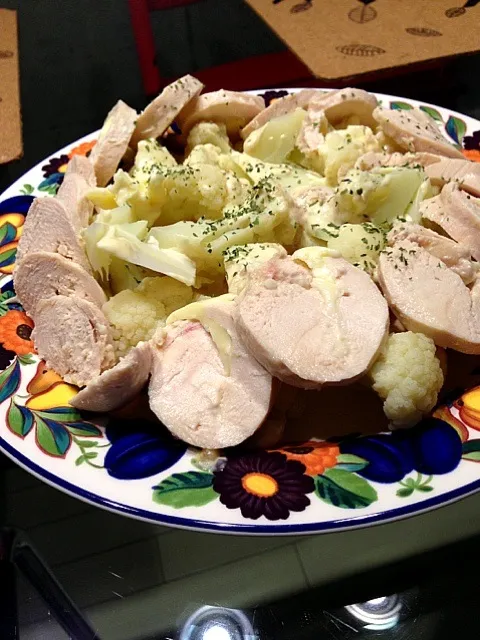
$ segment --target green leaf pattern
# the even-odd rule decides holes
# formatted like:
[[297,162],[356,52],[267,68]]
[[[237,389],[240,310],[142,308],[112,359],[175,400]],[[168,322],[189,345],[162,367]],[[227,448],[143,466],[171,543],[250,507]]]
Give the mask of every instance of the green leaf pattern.
[[399,483],[400,487],[397,491],[396,495],[403,498],[411,496],[416,490],[422,493],[427,493],[433,491],[433,487],[429,484],[433,478],[432,474],[425,478],[418,472],[416,478],[406,478]]
[[166,505],[177,509],[187,507],[196,507],[205,505],[218,498],[218,494],[213,490],[213,474],[199,471],[189,471],[189,472],[173,474],[154,487],[153,500],[159,504]]
[[371,486],[367,480],[355,474],[343,469],[332,468],[325,471],[322,475],[316,476],[315,481],[315,493],[319,498],[328,503],[341,508],[354,509],[367,507],[377,500],[378,496],[376,490]]

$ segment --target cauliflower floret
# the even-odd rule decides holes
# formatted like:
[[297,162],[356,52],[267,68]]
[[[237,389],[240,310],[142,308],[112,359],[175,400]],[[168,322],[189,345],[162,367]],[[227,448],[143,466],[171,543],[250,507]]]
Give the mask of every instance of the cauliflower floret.
[[165,309],[167,316],[176,310],[190,303],[193,298],[193,293],[192,288],[170,277],[146,277],[138,286],[136,291],[144,295],[150,300],[160,300]]
[[231,149],[230,142],[227,134],[226,127],[223,123],[219,124],[212,122],[200,122],[192,127],[188,135],[187,144],[187,149],[190,150],[199,145],[209,144],[214,145],[227,154]]
[[112,327],[113,343],[116,357],[120,358],[126,355],[128,351],[139,343],[150,339],[158,325],[164,326],[167,317],[173,311],[190,303],[193,298],[193,292],[191,288],[169,277],[147,277],[133,290],[124,290],[109,299],[102,308]]
[[357,159],[362,155],[370,151],[381,152],[381,146],[371,129],[365,126],[349,125],[346,129],[332,131],[326,134],[321,144],[322,135],[319,139],[318,148],[312,148],[306,154],[306,158],[312,168],[324,174],[328,185],[337,185],[339,180],[354,166]]
[[432,339],[422,334],[408,331],[407,332],[391,334],[381,354],[370,370],[369,374],[372,381],[373,388],[384,401],[384,412],[394,425],[403,426],[410,426],[417,422],[435,406],[439,392],[443,384],[444,378],[440,361],[436,356],[436,347]]
[[331,237],[328,238],[327,246],[331,249],[339,251],[344,258],[354,265],[372,274],[374,273],[379,256],[385,245],[385,231],[369,222],[361,224],[345,224],[338,227],[338,229],[330,228]]
[[238,191],[231,184],[231,180],[236,180],[234,175],[213,164],[187,164],[161,172],[152,176],[149,183],[148,194],[153,201],[161,203],[160,223],[165,224],[170,224],[183,220],[197,220],[202,217],[209,219],[217,219],[221,217],[223,208],[232,203],[232,199],[236,204],[236,198],[243,199],[243,194],[248,193],[248,188],[238,184]]
[[167,167],[172,167],[177,166],[176,160],[166,148],[161,145],[154,139],[141,140],[138,144],[138,149],[135,157],[134,166],[129,174],[139,182],[147,182],[155,166],[160,165]]

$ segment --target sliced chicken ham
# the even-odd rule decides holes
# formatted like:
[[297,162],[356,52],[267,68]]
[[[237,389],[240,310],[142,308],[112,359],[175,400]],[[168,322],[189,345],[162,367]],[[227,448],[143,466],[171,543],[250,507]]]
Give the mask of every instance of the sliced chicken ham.
[[56,198],[62,202],[74,228],[78,231],[88,226],[93,210],[93,205],[86,197],[87,192],[96,186],[96,179],[93,166],[89,159],[83,156],[75,155],[68,164],[66,172],[62,183],[57,193]]
[[77,232],[74,227],[63,203],[58,198],[44,197],[35,199],[31,206],[27,215],[17,250],[17,261],[20,262],[27,254],[35,252],[44,252],[57,253],[83,267],[86,271],[91,272],[91,268],[88,262],[83,248],[80,244]]
[[402,240],[380,255],[378,275],[382,290],[392,310],[407,330],[423,333],[433,339],[438,346],[451,348],[469,354],[480,354],[480,281],[477,278],[471,290],[466,286],[459,275],[449,268],[440,260],[424,248],[407,240]]
[[182,131],[182,135],[186,136],[192,127],[200,121],[210,121],[225,124],[228,134],[233,137],[237,136],[240,130],[244,127],[264,109],[264,101],[261,97],[250,94],[225,90],[221,90],[204,94],[191,101],[179,115],[177,121]]
[[146,383],[150,374],[152,359],[152,349],[150,343],[145,342],[136,346],[112,368],[103,372],[99,377],[92,380],[74,397],[70,400],[70,404],[78,409],[96,412],[106,412],[115,410],[125,405],[138,395]]
[[432,255],[440,260],[453,271],[459,275],[466,284],[471,283],[476,278],[478,271],[471,259],[471,254],[469,249],[453,240],[420,225],[411,223],[402,223],[395,226],[388,235],[387,239],[389,244],[392,245],[406,240],[425,249]]
[[302,126],[296,140],[296,146],[300,152],[308,157],[313,152],[317,150],[325,141],[325,136],[328,132],[330,127],[329,123],[322,108],[314,108],[310,106],[303,121]]
[[317,89],[304,89],[300,91],[277,99],[271,102],[269,106],[262,109],[249,123],[245,125],[241,132],[241,136],[244,140],[254,131],[260,128],[273,119],[288,114],[298,108],[306,108],[313,96],[324,93]]
[[234,297],[227,294],[200,304],[190,305],[173,315],[193,317],[197,314],[201,319],[178,320],[167,326],[153,351],[153,364],[149,390],[150,405],[152,410],[174,435],[194,446],[213,449],[237,445],[252,435],[263,422],[269,411],[272,393],[272,378],[250,354],[239,339],[232,316],[235,305]]
[[35,314],[35,327],[31,335],[39,355],[46,363],[48,368],[53,369],[67,382],[80,386],[86,385],[97,377],[105,370],[113,366],[115,362],[109,324],[101,310],[89,301],[77,298],[59,295],[43,300],[37,304]]
[[409,110],[397,110],[378,107],[373,111],[373,116],[387,136],[391,138],[402,148],[410,152],[425,152],[455,158],[463,158],[462,153],[442,135],[435,121],[423,111],[417,108]]
[[458,184],[461,189],[470,193],[475,196],[480,197],[480,163],[476,163],[465,159],[456,159],[442,158],[439,162],[433,163],[427,167],[426,172],[433,184],[443,185],[449,182],[454,182]]
[[375,359],[387,334],[389,321],[387,304],[374,283],[366,273],[348,263],[335,252],[327,252],[319,247],[298,250],[291,256],[274,259],[251,274],[248,285],[238,298],[236,320],[239,334],[250,351],[270,373],[286,383],[305,388],[316,388],[328,384],[346,384],[363,375]]
[[439,195],[423,202],[420,207],[422,216],[440,227],[452,238],[466,247],[476,260],[480,262],[480,198],[475,198],[458,187],[457,183],[450,183],[444,187]]
[[164,134],[172,123],[187,106],[190,102],[200,94],[204,86],[203,84],[191,75],[186,75],[167,86],[163,90],[145,109],[138,118],[132,138],[132,145],[136,146],[141,139],[157,138]]
[[94,168],[98,186],[103,187],[110,181],[117,169],[123,157],[126,152],[135,128],[135,123],[137,119],[137,112],[120,99],[109,113],[100,132],[98,139],[91,153],[90,158]]
[[420,166],[425,167],[441,160],[440,156],[433,154],[424,152],[418,153],[405,153],[396,152],[392,153],[368,152],[356,160],[355,168],[363,171],[367,171],[379,167],[389,167]]
[[14,274],[14,287],[20,301],[26,312],[34,319],[37,305],[43,299],[47,299],[59,294],[67,296],[80,298],[89,301],[100,309],[107,299],[105,293],[93,277],[82,267],[58,254],[46,252],[30,252],[16,264]]
[[308,109],[323,112],[329,123],[333,125],[339,125],[348,119],[352,119],[351,124],[359,124],[371,127],[374,127],[376,123],[372,115],[374,110],[378,104],[377,98],[372,94],[360,89],[348,88],[314,95],[309,102]]

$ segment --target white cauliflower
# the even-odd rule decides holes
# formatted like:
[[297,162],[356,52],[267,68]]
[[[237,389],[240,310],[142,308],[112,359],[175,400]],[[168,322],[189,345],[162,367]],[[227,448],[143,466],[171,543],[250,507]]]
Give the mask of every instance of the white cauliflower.
[[191,288],[169,277],[147,277],[133,290],[124,290],[109,299],[102,308],[112,327],[114,348],[117,359],[125,356],[129,350],[139,343],[150,339],[158,325],[164,326],[167,317],[174,311],[192,302],[193,298],[193,292]]
[[435,406],[439,392],[444,382],[444,375],[442,371],[440,360],[436,357],[436,347],[432,339],[422,334],[408,331],[407,332],[391,334],[381,354],[370,370],[369,374],[372,381],[373,388],[384,401],[384,412],[394,425],[403,426],[410,426],[417,422]]
[[329,230],[331,235],[328,240],[327,244],[328,248],[339,251],[344,258],[354,265],[372,274],[374,273],[379,256],[385,245],[385,234],[382,229],[368,222],[361,224],[343,224],[336,229],[331,226]]
[[167,149],[154,139],[141,140],[138,144],[138,147],[133,167],[130,173],[136,179],[140,182],[147,181],[154,167],[160,165],[167,167],[172,167],[177,166],[176,160]]
[[192,127],[188,135],[187,144],[187,149],[190,150],[199,145],[211,144],[216,146],[223,152],[228,153],[231,149],[230,142],[227,134],[226,127],[223,123],[218,124],[213,122],[200,122]]
[[382,147],[369,127],[351,125],[344,129],[331,131],[324,136],[323,141],[317,148],[311,150],[307,157],[311,164],[312,168],[318,171],[324,175],[329,185],[337,185],[339,180],[353,167],[358,158],[369,151],[380,152]]

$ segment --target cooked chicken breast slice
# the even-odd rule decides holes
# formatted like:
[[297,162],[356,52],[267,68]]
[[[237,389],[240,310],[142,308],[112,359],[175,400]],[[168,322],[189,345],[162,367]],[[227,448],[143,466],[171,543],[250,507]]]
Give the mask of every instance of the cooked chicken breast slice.
[[101,310],[87,300],[59,295],[41,301],[37,304],[35,314],[35,327],[31,335],[39,355],[46,363],[47,367],[54,370],[67,382],[80,386],[86,385],[100,375],[102,371],[113,366],[114,357],[109,324]]
[[480,262],[480,199],[473,196],[460,189],[456,183],[450,183],[445,186],[439,195],[424,201],[420,206],[422,217],[434,223],[440,227],[452,238],[459,243],[465,246],[476,260]]
[[476,163],[468,160],[442,158],[439,162],[433,163],[426,168],[426,172],[433,184],[443,185],[449,182],[454,182],[458,184],[461,189],[470,193],[475,196],[480,197],[480,163]]
[[177,122],[182,131],[182,135],[186,136],[193,126],[201,121],[210,121],[225,124],[229,136],[236,137],[242,128],[264,109],[264,100],[259,96],[234,91],[221,90],[204,94],[191,101],[178,117]]
[[302,126],[296,140],[295,147],[306,156],[309,157],[311,153],[319,149],[325,140],[325,136],[329,127],[328,122],[322,111],[319,113],[309,110],[303,121]]
[[480,289],[478,279],[471,290],[465,285],[459,275],[449,268],[425,249],[404,239],[380,255],[378,274],[380,285],[393,311],[407,330],[423,333],[433,339],[438,346],[451,348],[469,354],[480,354],[480,305],[479,301]]
[[86,197],[86,193],[96,186],[96,179],[93,165],[87,157],[76,155],[68,163],[66,172],[62,183],[57,193],[57,199],[63,203],[74,228],[78,231],[88,226],[93,210],[93,205]]
[[234,297],[227,294],[203,303],[190,305],[179,312],[180,316],[196,305],[200,312],[194,311],[192,315],[202,315],[202,322],[194,319],[176,321],[166,327],[162,338],[153,350],[153,364],[149,390],[150,408],[175,436],[195,446],[214,449],[237,445],[253,434],[263,422],[269,411],[272,393],[272,378],[246,349],[238,336],[232,316],[235,305]]
[[251,274],[250,281],[237,301],[236,319],[239,335],[252,354],[273,375],[291,385],[307,388],[316,388],[328,384],[346,384],[363,375],[375,359],[388,332],[389,316],[387,304],[374,283],[366,273],[351,265],[336,253],[319,248],[297,250],[292,256],[274,259]]
[[34,200],[28,212],[23,228],[23,232],[18,245],[16,261],[20,262],[27,254],[35,252],[44,252],[57,253],[83,267],[86,271],[91,272],[91,268],[88,262],[85,252],[80,244],[78,236],[64,205],[59,199],[50,197],[42,197]]
[[378,107],[373,111],[373,116],[385,134],[394,140],[401,147],[410,152],[424,152],[456,158],[463,158],[462,153],[442,135],[435,121],[423,111],[417,108],[409,110],[397,110]]
[[134,131],[137,118],[137,112],[120,99],[109,113],[100,132],[97,142],[91,152],[90,159],[93,165],[97,181],[98,187],[104,187],[108,183],[115,173],[128,147]]
[[286,256],[287,252],[282,245],[275,243],[252,243],[235,247],[224,254],[224,259],[227,283],[229,293],[237,295],[241,292],[248,282],[249,276],[252,271],[258,268],[273,258]]
[[398,152],[390,153],[373,152],[371,151],[363,155],[356,161],[355,168],[363,171],[367,171],[379,167],[387,167],[420,166],[425,167],[441,160],[441,157],[434,154],[424,152],[416,153],[402,153]]
[[93,277],[82,267],[58,254],[47,252],[30,252],[16,264],[14,274],[14,285],[16,293],[27,314],[34,318],[37,305],[42,299],[47,299],[57,295],[61,295],[80,298],[88,301],[101,308],[107,299],[105,293]]
[[152,359],[152,349],[149,342],[139,344],[134,348],[112,368],[105,371],[91,381],[71,400],[70,404],[78,409],[96,412],[106,412],[115,410],[125,405],[138,395],[146,383],[150,374]]
[[190,102],[200,94],[204,87],[202,83],[191,75],[186,75],[164,88],[160,94],[148,105],[138,118],[132,138],[132,145],[136,146],[141,139],[157,138],[164,134],[170,125],[187,106]]
[[374,110],[378,105],[378,100],[374,95],[360,89],[348,88],[338,90],[312,96],[308,106],[308,110],[322,111],[330,124],[337,125],[349,118],[357,119],[351,124],[358,124],[373,127],[377,124],[372,114]]
[[391,246],[406,240],[425,249],[432,255],[442,261],[446,266],[459,275],[466,284],[473,282],[477,276],[478,270],[471,259],[471,254],[469,249],[451,239],[441,235],[434,231],[417,224],[411,223],[399,223],[401,224],[395,225],[387,237],[388,244]]
[[244,140],[254,131],[260,128],[272,119],[288,114],[298,108],[306,108],[313,96],[324,93],[320,90],[316,89],[304,89],[296,93],[281,97],[275,100],[267,107],[262,106],[262,110],[241,130],[241,136]]

